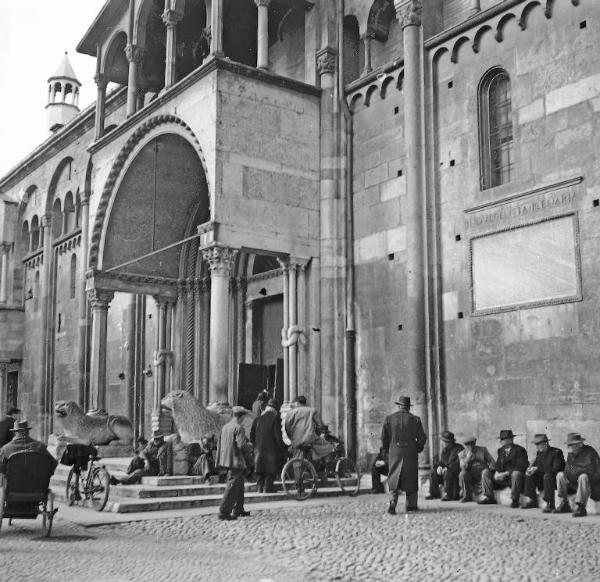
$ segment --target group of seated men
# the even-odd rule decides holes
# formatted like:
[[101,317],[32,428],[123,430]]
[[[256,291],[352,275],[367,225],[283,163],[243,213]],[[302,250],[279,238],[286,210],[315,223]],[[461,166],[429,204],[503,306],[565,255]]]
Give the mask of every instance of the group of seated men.
[[[530,464],[526,449],[515,443],[512,430],[500,430],[499,439],[501,443],[495,460],[485,447],[476,445],[476,436],[470,436],[464,439],[460,445],[451,431],[444,431],[441,436],[442,446],[437,462],[433,464],[430,477],[430,492],[426,499],[440,498],[444,501],[459,500],[464,503],[473,501],[473,495],[480,495],[479,504],[496,504],[494,490],[506,487],[511,487],[511,507],[527,509],[538,507],[538,490],[541,494],[546,506],[541,510],[545,513],[572,513],[575,518],[587,516],[586,506],[590,497],[596,501],[600,501],[600,457],[594,448],[584,443],[585,439],[578,433],[569,433],[566,442],[568,452],[566,463],[562,451],[550,445],[546,434],[535,434],[533,440],[537,451],[535,459]],[[372,469],[374,491],[384,491],[379,476],[387,471],[381,451]],[[574,508],[570,506],[568,495],[575,493]],[[560,501],[559,506],[555,507],[555,494],[557,490]],[[519,504],[522,493],[529,499],[523,504]]]

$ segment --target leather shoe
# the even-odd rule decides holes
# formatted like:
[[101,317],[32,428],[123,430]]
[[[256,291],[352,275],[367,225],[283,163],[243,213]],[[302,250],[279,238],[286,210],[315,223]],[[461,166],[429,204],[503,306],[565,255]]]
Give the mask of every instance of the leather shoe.
[[396,508],[395,506],[390,504],[388,507],[387,512],[387,513],[391,515],[395,515],[396,513]]
[[239,512],[233,514],[234,517],[245,517],[250,516],[250,511],[243,510]]
[[548,505],[542,509],[542,513],[552,513],[555,511],[555,507],[552,505]]
[[426,498],[424,499],[429,500],[438,499],[440,498],[438,494],[438,496],[432,495],[428,495],[424,497]]
[[407,506],[405,509],[405,511],[406,513],[411,512],[416,512],[420,511],[418,507],[419,506]]
[[490,497],[484,497],[476,503],[484,505],[491,504],[496,504],[496,500],[494,498]]
[[232,521],[237,519],[237,517],[233,515],[225,514],[219,514],[218,517],[219,520],[228,521]]
[[585,506],[581,503],[577,503],[577,507],[573,513],[573,517],[583,517],[587,516],[587,512]]
[[533,500],[530,500],[521,507],[524,509],[530,509],[537,508],[538,506],[537,502]]
[[451,497],[447,496],[449,495],[444,495],[443,497],[442,495],[441,501],[444,502],[452,501]]
[[553,512],[558,514],[563,513],[571,513],[572,511],[571,507],[568,501],[562,501],[559,505]]
[[511,508],[519,508],[519,501],[515,499],[514,498],[511,502]]

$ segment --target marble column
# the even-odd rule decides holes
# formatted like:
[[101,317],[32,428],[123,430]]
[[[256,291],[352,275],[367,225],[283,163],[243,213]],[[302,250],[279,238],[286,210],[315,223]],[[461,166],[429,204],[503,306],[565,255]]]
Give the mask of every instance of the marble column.
[[202,250],[204,260],[209,264],[211,274],[210,313],[209,380],[209,404],[228,406],[229,338],[229,281],[238,251],[227,247],[215,246]]
[[78,394],[79,404],[85,409],[86,401],[86,370],[87,348],[88,314],[87,295],[85,291],[85,274],[87,270],[88,247],[89,225],[89,193],[85,190],[81,198],[81,252],[79,302],[79,335],[78,358],[78,367],[79,383]]
[[223,56],[223,0],[211,0],[211,33],[210,54],[216,56]]
[[289,348],[287,344],[287,337],[289,326],[289,297],[290,293],[289,282],[289,264],[288,260],[278,259],[282,270],[283,286],[283,322],[282,337],[283,359],[283,369],[284,389],[283,406],[289,405],[290,401],[289,366]]
[[288,273],[289,300],[288,305],[289,312],[287,333],[289,346],[288,351],[289,365],[288,363],[289,377],[289,399],[293,402],[298,394],[297,391],[297,354],[298,350],[297,341],[294,341],[294,330],[297,324],[297,291],[296,287],[297,279],[297,269],[298,265],[294,262],[290,261]]
[[268,33],[268,10],[271,0],[255,0],[258,11],[257,34],[257,68],[262,69],[268,69],[269,65],[268,42],[269,42]]
[[126,111],[127,116],[133,115],[136,111],[138,100],[138,88],[137,84],[138,72],[138,67],[141,65],[143,57],[143,47],[129,43],[124,50],[129,63],[128,76],[127,104]]
[[94,79],[97,86],[97,94],[95,114],[95,139],[98,140],[104,135],[106,94],[107,82],[102,76],[97,75]]
[[0,275],[0,303],[6,303],[8,300],[8,273],[9,253],[11,246],[9,243],[3,242],[5,243],[0,243],[0,258],[1,262]]
[[364,49],[364,67],[362,73],[362,77],[372,72],[371,46],[372,45],[373,35],[367,32],[363,35]]
[[481,11],[480,0],[470,0],[469,11],[469,17],[473,17]]
[[172,299],[159,296],[153,296],[156,302],[157,314],[154,359],[153,421],[153,426],[155,425],[154,418],[159,417],[161,401],[166,394],[170,372],[170,368],[172,361],[172,353],[170,347],[170,335],[169,326],[171,319]]
[[167,7],[162,14],[162,18],[166,28],[166,42],[165,73],[165,88],[169,88],[177,82],[176,74],[176,58],[177,36],[177,24],[183,18],[184,14],[176,10]]
[[[306,270],[308,261],[303,261],[298,264],[297,289],[297,320],[300,330],[302,330],[305,341],[306,339]],[[300,342],[298,349],[297,365],[298,371],[297,390],[299,394],[306,395],[306,376],[307,372],[306,359],[306,352],[307,348],[304,342]]]
[[421,417],[427,433],[426,348],[425,301],[426,292],[425,277],[424,217],[425,197],[424,170],[424,131],[423,102],[424,83],[422,61],[423,55],[422,24],[421,20],[422,4],[421,0],[395,1],[396,12],[402,26],[404,42],[404,129],[406,156],[406,214],[408,247],[406,261],[406,271],[407,293],[403,335],[406,357],[404,391],[416,398],[415,412]]
[[92,312],[91,354],[90,377],[90,410],[106,411],[106,371],[108,311],[110,303],[114,296],[114,292],[98,289],[93,289],[87,292]]
[[52,256],[52,214],[42,216],[40,235],[43,241],[43,267],[41,276],[39,293],[41,305],[41,341],[40,359],[41,383],[39,399],[39,410],[42,416],[40,420],[42,439],[48,438],[52,419],[51,416],[52,412],[51,391],[52,380],[50,370],[50,360],[52,356],[50,352],[51,340],[50,335],[53,328],[51,302]]

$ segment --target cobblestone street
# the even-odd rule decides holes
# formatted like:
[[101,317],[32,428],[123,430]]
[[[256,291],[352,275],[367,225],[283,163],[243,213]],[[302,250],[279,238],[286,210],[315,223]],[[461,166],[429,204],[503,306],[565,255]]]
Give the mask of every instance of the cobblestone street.
[[365,495],[355,499],[319,500],[302,505],[291,502],[284,508],[253,511],[250,517],[231,522],[219,522],[214,514],[87,527],[57,518],[51,540],[40,539],[40,522],[17,521],[9,528],[4,520],[0,540],[0,561],[5,572],[18,572],[21,580],[42,581],[151,581],[175,580],[267,582],[432,580],[489,581],[537,581],[560,580],[594,581],[600,579],[600,517],[590,516],[579,522],[570,516],[542,516],[539,510],[511,510],[505,507],[464,506],[457,503],[421,502],[423,510],[416,514],[390,516],[384,513],[385,496]]

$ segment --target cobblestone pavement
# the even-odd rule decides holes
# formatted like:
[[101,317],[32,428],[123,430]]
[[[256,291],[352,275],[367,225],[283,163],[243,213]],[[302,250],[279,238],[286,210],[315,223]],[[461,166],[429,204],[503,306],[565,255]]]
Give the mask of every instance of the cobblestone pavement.
[[85,528],[65,521],[56,520],[52,539],[40,540],[40,522],[17,521],[9,528],[4,520],[0,538],[0,562],[3,572],[13,572],[24,581],[169,581],[246,582],[403,581],[530,581],[573,580],[583,582],[600,580],[600,516],[590,516],[580,522],[568,516],[542,516],[538,511],[511,510],[507,508],[422,502],[423,511],[415,514],[389,516],[384,512],[386,500],[382,495],[365,495],[355,499],[324,500],[318,504],[306,505],[293,503],[286,509],[252,511],[252,516],[232,522],[220,522],[212,515],[152,520]]

